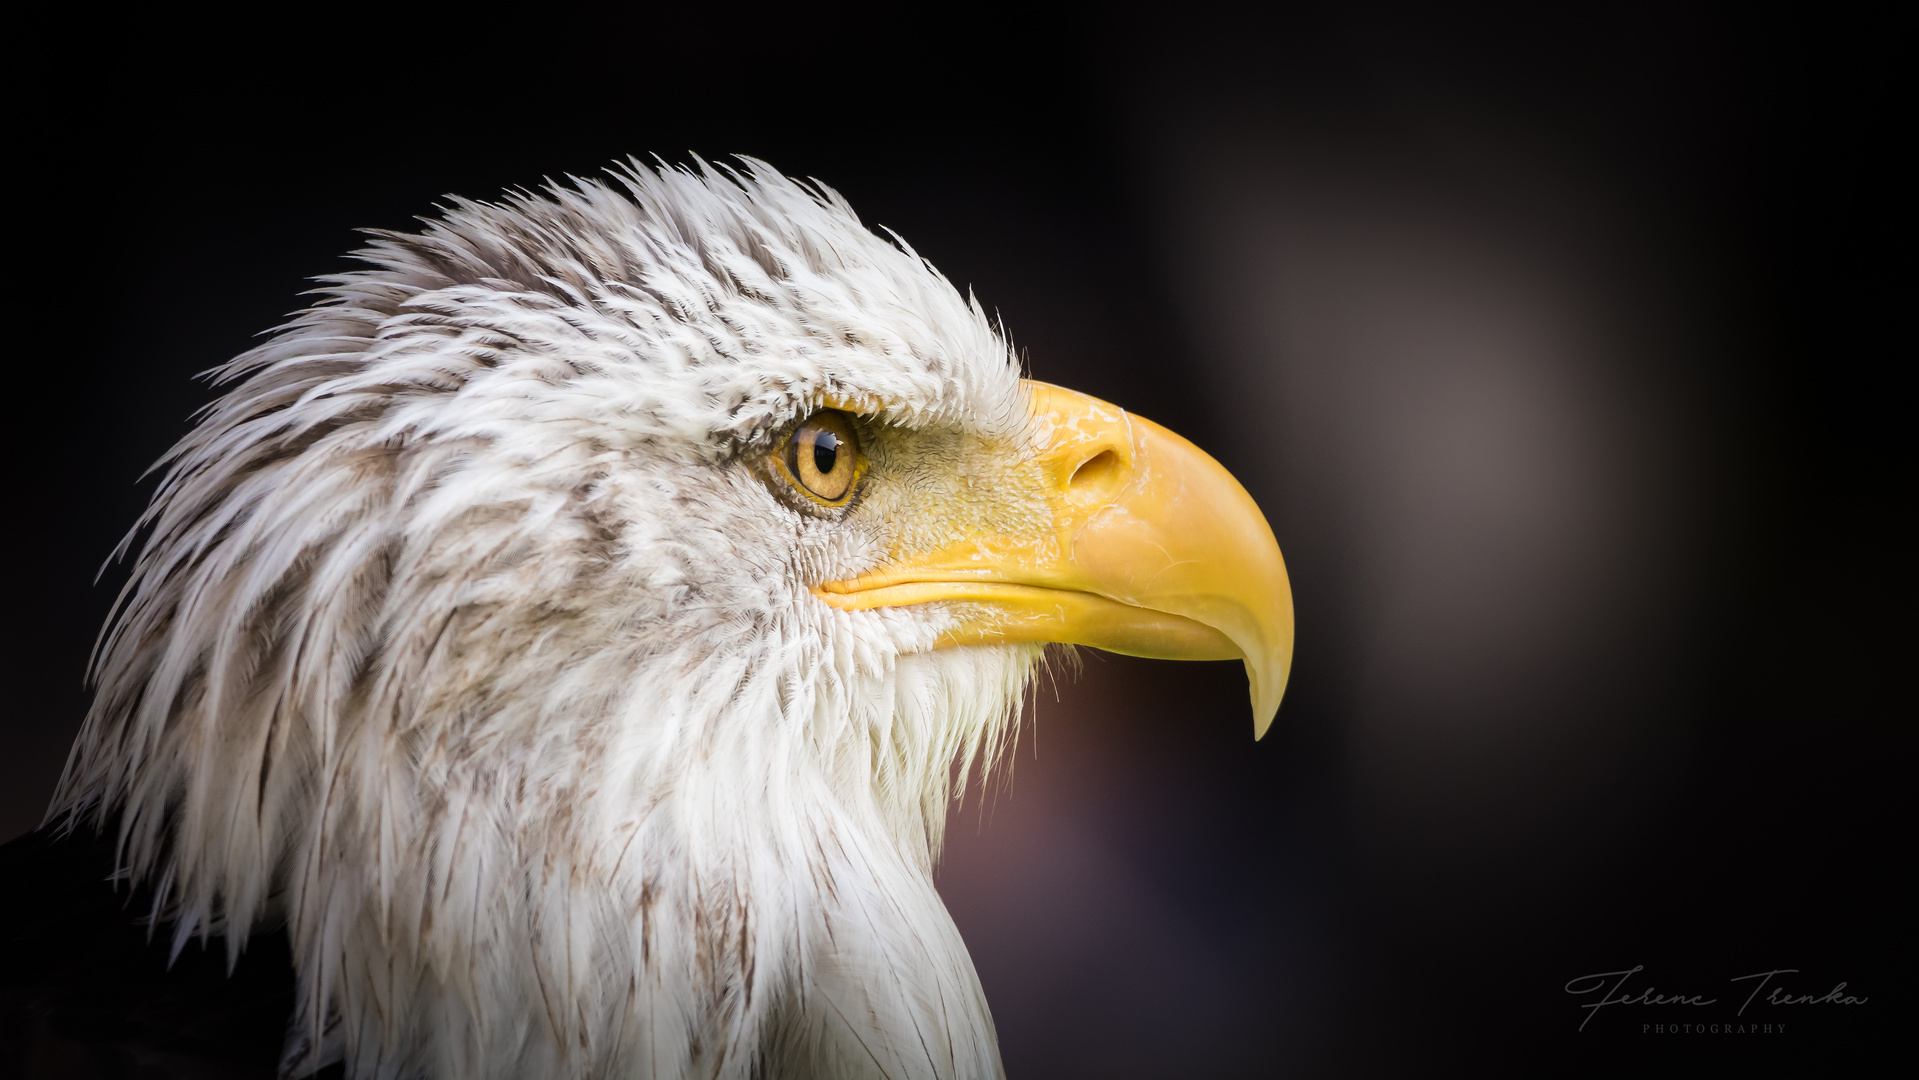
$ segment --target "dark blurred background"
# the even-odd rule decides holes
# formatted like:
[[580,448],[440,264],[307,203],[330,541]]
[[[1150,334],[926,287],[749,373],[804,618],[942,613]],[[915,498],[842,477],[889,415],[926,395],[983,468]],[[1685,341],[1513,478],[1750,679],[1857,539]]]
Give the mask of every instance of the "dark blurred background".
[[[941,885],[980,970],[1014,1078],[1653,1074],[1731,1071],[1858,1076],[1888,1048],[1910,1063],[1912,924],[1910,793],[1908,407],[1890,369],[1911,364],[1911,30],[1861,9],[1595,5],[1429,6],[1318,3],[1248,15],[1194,5],[1068,9],[728,9],[709,18],[555,5],[414,19],[381,8],[290,9],[273,24],[180,15],[44,17],[14,41],[11,355],[10,690],[0,734],[0,840],[37,825],[87,701],[83,668],[124,568],[99,569],[153,487],[140,477],[210,396],[194,378],[278,323],[313,275],[344,269],[358,227],[406,228],[447,192],[485,198],[636,155],[750,154],[835,187],[1002,315],[1036,376],[1114,400],[1192,437],[1241,477],[1266,510],[1295,577],[1299,641],[1293,684],[1272,733],[1252,743],[1239,666],[1160,664],[1088,653],[1083,674],[1043,686],[1007,779],[955,812]],[[1628,989],[1743,997],[1739,976],[1776,969],[1794,994],[1847,985],[1863,1006],[1613,1006],[1588,1019],[1568,980],[1640,965]],[[1660,1035],[1643,1024],[1758,1020],[1784,1032]]]

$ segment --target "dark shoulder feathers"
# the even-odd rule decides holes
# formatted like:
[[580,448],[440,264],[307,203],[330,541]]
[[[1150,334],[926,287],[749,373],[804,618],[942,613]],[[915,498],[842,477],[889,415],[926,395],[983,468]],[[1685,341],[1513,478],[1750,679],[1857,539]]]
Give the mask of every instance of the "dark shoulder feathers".
[[[191,942],[169,964],[170,928],[150,926],[151,890],[113,881],[113,838],[83,831],[64,837],[49,828],[0,845],[0,1076],[161,1080],[271,1080],[277,1076],[288,1019],[294,1007],[294,977],[284,931],[254,932],[230,976],[223,941]],[[338,1065],[317,1075],[339,1076]]]

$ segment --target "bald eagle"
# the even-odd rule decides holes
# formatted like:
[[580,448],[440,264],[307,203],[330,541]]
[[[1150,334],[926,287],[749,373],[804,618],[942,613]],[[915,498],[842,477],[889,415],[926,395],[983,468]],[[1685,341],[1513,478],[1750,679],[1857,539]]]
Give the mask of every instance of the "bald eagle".
[[1276,713],[1293,647],[1290,589],[1273,532],[1244,488],[1192,443],[1116,405],[1026,379],[996,323],[907,245],[867,230],[839,194],[745,158],[738,167],[622,165],[597,178],[485,202],[454,200],[418,233],[375,232],[357,270],[321,279],[320,301],[214,375],[222,394],[163,460],[164,476],[134,535],[146,537],[94,661],[95,697],[49,813],[55,828],[107,830],[123,877],[146,885],[163,945],[212,944],[231,966],[263,928],[284,928],[295,988],[280,1071],[290,1077],[333,1066],[351,1077],[974,1078],[1001,1074],[993,1022],[967,953],[932,881],[949,803],[1001,753],[1048,642],[1165,658],[1245,660],[1257,737]]

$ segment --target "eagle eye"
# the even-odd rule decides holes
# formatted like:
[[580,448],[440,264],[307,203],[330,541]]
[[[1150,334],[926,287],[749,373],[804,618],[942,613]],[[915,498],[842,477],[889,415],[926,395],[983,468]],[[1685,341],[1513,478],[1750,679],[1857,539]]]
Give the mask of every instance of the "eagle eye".
[[779,455],[785,478],[813,500],[831,506],[844,505],[850,497],[863,465],[857,436],[850,418],[844,413],[833,410],[822,410],[802,422],[787,439]]

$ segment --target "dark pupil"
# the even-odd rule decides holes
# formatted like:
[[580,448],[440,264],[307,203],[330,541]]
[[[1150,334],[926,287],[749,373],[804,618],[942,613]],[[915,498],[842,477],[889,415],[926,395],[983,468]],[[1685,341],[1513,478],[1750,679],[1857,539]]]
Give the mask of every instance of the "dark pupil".
[[836,463],[840,440],[831,431],[820,431],[813,444],[813,461],[818,472],[823,475],[831,475]]

